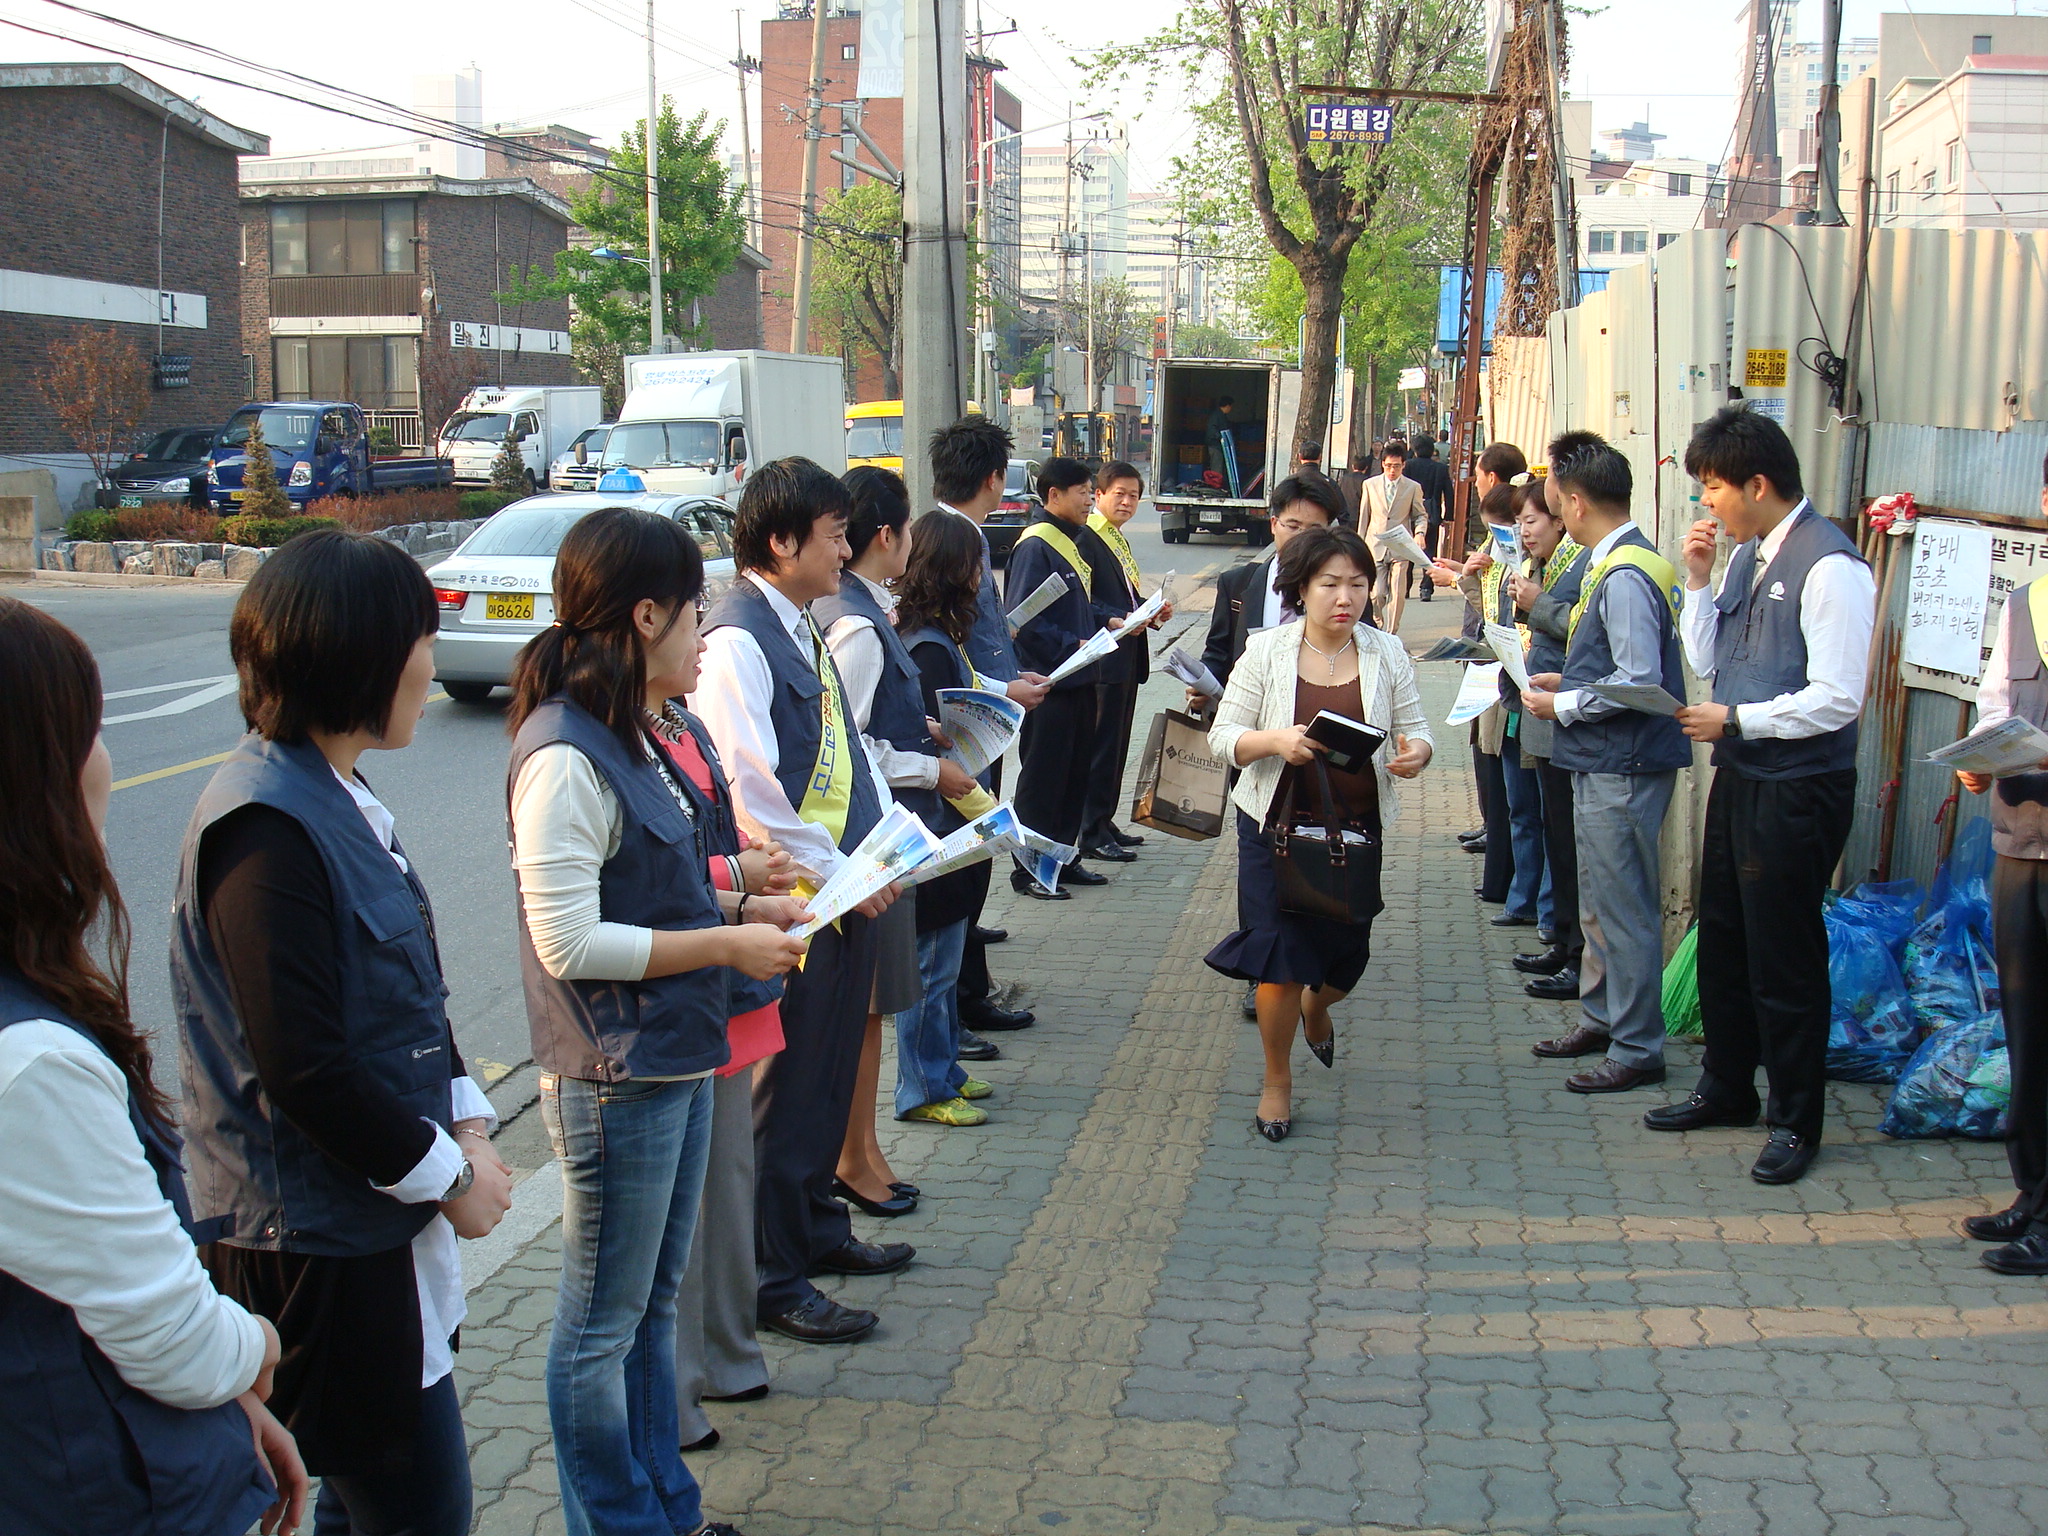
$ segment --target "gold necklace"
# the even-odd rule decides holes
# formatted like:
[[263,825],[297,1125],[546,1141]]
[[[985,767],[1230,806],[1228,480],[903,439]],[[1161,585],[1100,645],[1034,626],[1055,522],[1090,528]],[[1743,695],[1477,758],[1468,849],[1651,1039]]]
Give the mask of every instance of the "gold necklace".
[[1335,653],[1326,652],[1308,640],[1305,629],[1301,639],[1301,644],[1326,661],[1328,679],[1334,680],[1336,673],[1338,656],[1342,654],[1342,647]]

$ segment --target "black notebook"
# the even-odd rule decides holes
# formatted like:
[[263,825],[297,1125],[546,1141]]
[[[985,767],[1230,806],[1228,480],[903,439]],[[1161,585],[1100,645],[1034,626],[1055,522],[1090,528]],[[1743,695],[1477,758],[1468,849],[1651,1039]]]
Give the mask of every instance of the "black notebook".
[[1360,774],[1366,771],[1374,755],[1386,739],[1385,734],[1359,721],[1325,710],[1318,713],[1307,729],[1308,738],[1327,747],[1325,761],[1335,770]]

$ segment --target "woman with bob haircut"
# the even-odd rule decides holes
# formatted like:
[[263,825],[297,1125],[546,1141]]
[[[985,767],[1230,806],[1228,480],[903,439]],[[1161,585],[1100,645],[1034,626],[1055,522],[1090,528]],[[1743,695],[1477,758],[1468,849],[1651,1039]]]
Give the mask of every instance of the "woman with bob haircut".
[[1326,748],[1306,735],[1317,714],[1327,711],[1384,733],[1370,773],[1326,770],[1341,819],[1368,837],[1376,877],[1379,838],[1399,812],[1392,779],[1415,777],[1434,752],[1411,661],[1397,637],[1374,627],[1370,619],[1375,566],[1364,540],[1349,528],[1308,529],[1289,543],[1279,559],[1278,589],[1303,620],[1255,634],[1232,672],[1208,738],[1215,753],[1244,770],[1231,794],[1238,811],[1240,929],[1211,949],[1206,963],[1228,976],[1258,983],[1257,1017],[1265,1056],[1265,1081],[1253,1125],[1257,1134],[1277,1143],[1291,1132],[1291,1052],[1297,1029],[1324,1067],[1333,1065],[1335,1045],[1331,1008],[1357,986],[1370,956],[1371,919],[1380,909],[1376,887],[1371,912],[1350,922],[1283,911],[1269,816],[1285,785],[1303,823],[1324,820],[1318,775],[1304,772]]
[[571,1536],[662,1536],[733,1531],[704,1521],[698,1484],[680,1458],[675,1368],[677,1295],[690,1255],[712,1132],[715,1072],[727,1063],[735,981],[768,982],[798,965],[807,946],[780,930],[808,916],[795,898],[715,889],[706,860],[736,849],[724,776],[705,728],[675,702],[697,688],[702,559],[695,541],[671,518],[616,506],[591,513],[570,530],[555,559],[553,624],[524,647],[514,668],[509,794],[522,968],[543,1114],[564,1178],[563,1269],[546,1371],[564,1522]]
[[326,529],[290,540],[247,583],[231,619],[230,640],[248,732],[202,793],[186,831],[173,913],[171,975],[180,1031],[194,1212],[221,1232],[204,1253],[222,1289],[279,1326],[283,1347],[274,1402],[322,1484],[315,1517],[319,1531],[466,1533],[472,1505],[467,1449],[452,1374],[451,1340],[466,1314],[456,1238],[486,1235],[510,1206],[510,1173],[488,1141],[496,1117],[460,1060],[445,1009],[446,991],[427,892],[358,765],[365,752],[401,750],[411,742],[432,682],[436,603],[420,566],[393,543],[362,534]]
[[265,1408],[280,1350],[275,1328],[217,1292],[198,1260],[170,1109],[153,1079],[150,1045],[130,1017],[126,983],[128,924],[102,839],[111,790],[111,763],[99,736],[102,700],[99,672],[83,641],[52,617],[11,597],[0,596],[0,706],[10,723],[0,742],[0,1361],[0,1526],[14,1536],[237,1536],[261,1515],[264,1533],[298,1526],[307,1479],[290,1437]]

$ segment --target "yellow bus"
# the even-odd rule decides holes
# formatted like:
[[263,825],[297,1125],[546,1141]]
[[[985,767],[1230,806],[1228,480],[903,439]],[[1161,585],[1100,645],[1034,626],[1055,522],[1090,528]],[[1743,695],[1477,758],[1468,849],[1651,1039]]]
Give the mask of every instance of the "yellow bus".
[[848,407],[845,414],[847,464],[849,469],[862,465],[873,465],[901,474],[903,469],[903,401],[896,400],[863,403]]

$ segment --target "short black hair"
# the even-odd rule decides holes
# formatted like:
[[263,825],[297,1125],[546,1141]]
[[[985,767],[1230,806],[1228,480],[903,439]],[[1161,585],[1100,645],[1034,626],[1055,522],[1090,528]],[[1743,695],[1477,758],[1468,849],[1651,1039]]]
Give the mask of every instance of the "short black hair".
[[1419,458],[1433,458],[1437,442],[1431,433],[1425,432],[1418,436],[1414,444],[1413,456]]
[[1398,458],[1405,463],[1410,456],[1407,444],[1402,439],[1394,438],[1387,441],[1379,450],[1379,458],[1383,460],[1390,457]]
[[779,561],[771,541],[777,537],[792,539],[799,548],[810,538],[817,518],[851,516],[851,503],[845,484],[813,461],[800,457],[785,457],[760,466],[748,476],[734,515],[731,537],[735,562],[739,570],[773,572]]
[[1508,483],[1504,482],[1495,486],[1482,497],[1479,508],[1482,518],[1491,523],[1504,525],[1513,521],[1518,513],[1518,488]]
[[1300,443],[1297,456],[1299,461],[1320,464],[1323,454],[1323,445],[1320,440],[1306,439]]
[[[1302,590],[1329,561],[1339,558],[1349,558],[1371,584],[1376,580],[1376,564],[1364,539],[1355,530],[1340,526],[1305,531],[1289,542],[1278,558],[1274,584],[1285,600],[1298,611],[1302,609]],[[1370,604],[1363,620],[1370,624]]]
[[1768,480],[1779,497],[1796,502],[1804,496],[1799,460],[1790,439],[1778,423],[1740,402],[1725,406],[1695,428],[1684,454],[1685,473],[1701,481],[1709,475],[1730,486],[1741,486],[1759,474]]
[[381,735],[386,729],[400,679],[418,640],[438,631],[435,593],[419,564],[398,545],[373,535],[332,528],[303,533],[282,545],[248,581],[236,605],[230,625],[230,653],[240,677],[239,703],[247,726],[270,741],[298,742],[314,730],[338,735],[365,729]]
[[1235,405],[1234,396],[1225,394],[1217,398],[1217,409],[1228,409]]
[[858,561],[881,529],[886,528],[899,533],[909,523],[910,507],[907,485],[899,474],[878,466],[862,465],[852,469],[843,477],[850,504],[847,535],[851,558]]
[[1129,479],[1137,481],[1140,497],[1144,494],[1144,476],[1128,461],[1116,460],[1105,463],[1095,476],[1095,486],[1098,492],[1107,490],[1119,480]]
[[1333,525],[1350,514],[1341,491],[1328,477],[1313,472],[1287,477],[1275,486],[1269,502],[1269,510],[1275,517],[1292,504],[1304,501],[1323,509]]
[[1556,482],[1561,493],[1572,490],[1600,507],[1626,511],[1632,496],[1632,471],[1626,458],[1597,433],[1577,430],[1565,432],[1551,442],[1548,451],[1550,478]]
[[928,453],[933,475],[933,496],[952,505],[971,500],[979,495],[991,476],[1005,471],[1014,447],[1010,433],[985,415],[971,414],[934,432],[928,442]]
[[1528,464],[1523,453],[1516,445],[1506,442],[1494,442],[1481,452],[1476,467],[1505,481],[1528,471]]
[[1037,488],[1041,499],[1054,490],[1066,490],[1078,485],[1091,484],[1093,477],[1085,465],[1075,459],[1056,456],[1045,461],[1039,469]]

